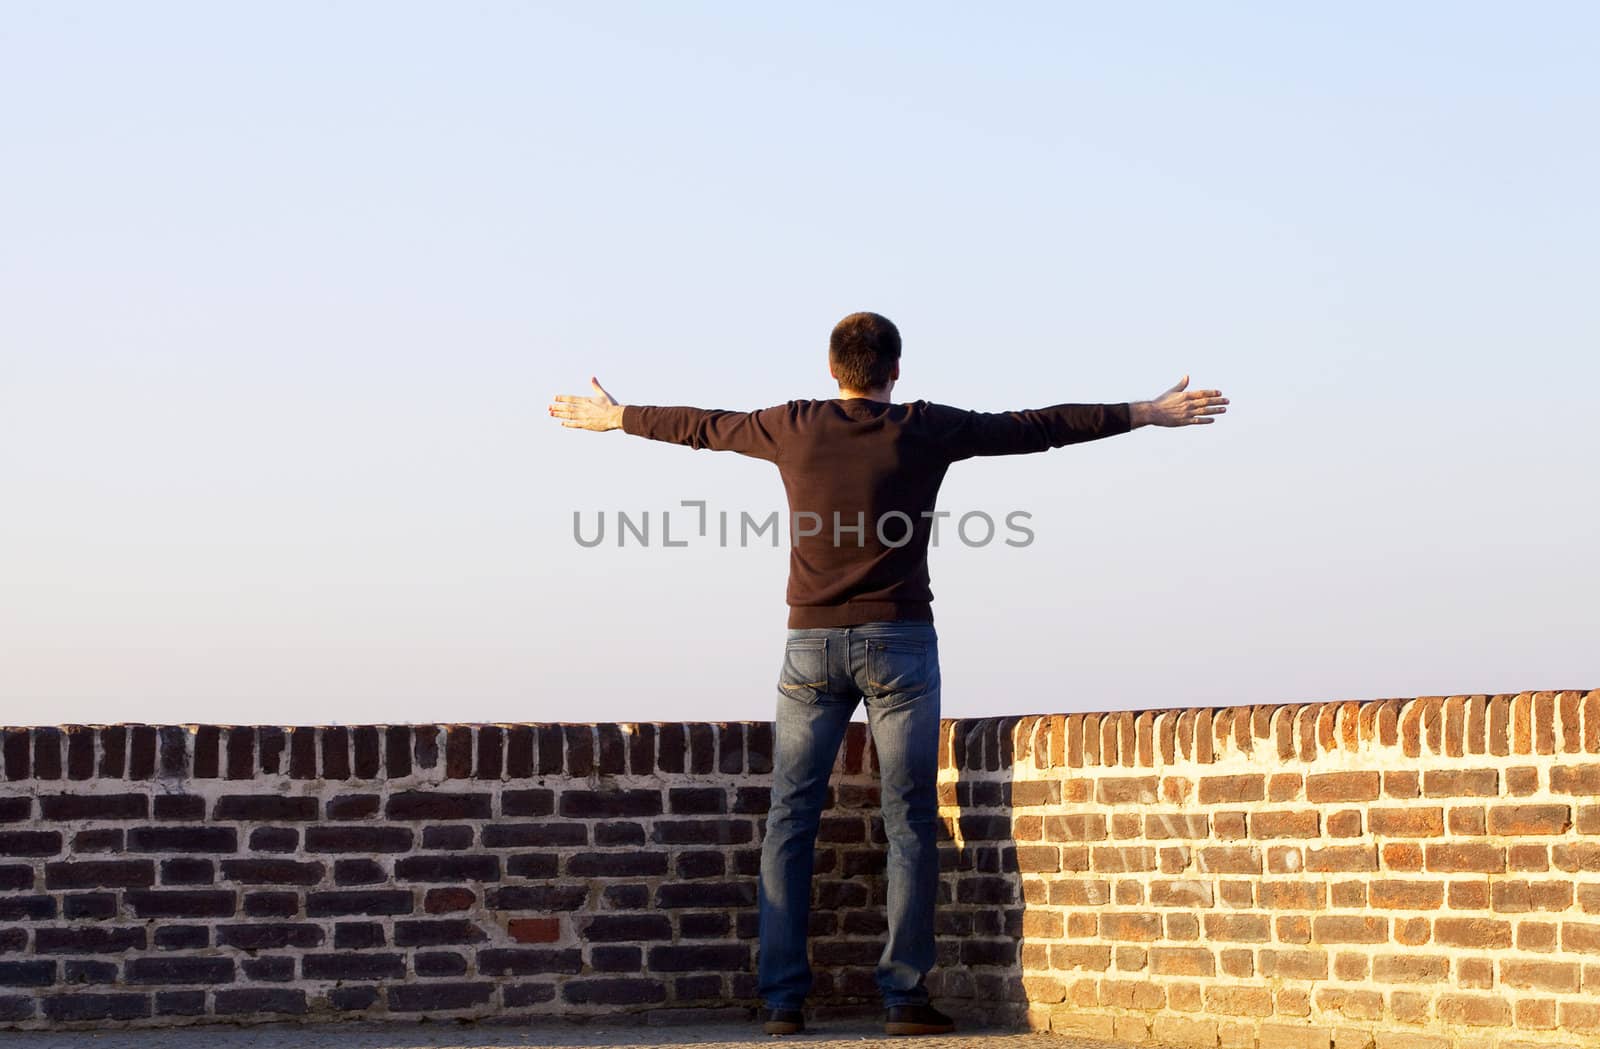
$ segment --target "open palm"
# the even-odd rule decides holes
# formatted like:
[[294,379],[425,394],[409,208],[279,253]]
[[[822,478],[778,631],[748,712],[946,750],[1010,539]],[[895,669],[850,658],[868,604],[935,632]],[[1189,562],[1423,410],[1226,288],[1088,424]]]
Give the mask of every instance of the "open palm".
[[591,385],[596,392],[596,396],[557,395],[549,406],[549,414],[560,421],[563,427],[584,429],[601,432],[621,427],[622,406],[599,384],[596,378],[591,377]]
[[1148,402],[1148,420],[1152,425],[1173,426],[1208,424],[1215,422],[1213,416],[1223,414],[1229,401],[1216,390],[1203,390],[1185,391],[1190,378],[1185,375],[1177,384]]

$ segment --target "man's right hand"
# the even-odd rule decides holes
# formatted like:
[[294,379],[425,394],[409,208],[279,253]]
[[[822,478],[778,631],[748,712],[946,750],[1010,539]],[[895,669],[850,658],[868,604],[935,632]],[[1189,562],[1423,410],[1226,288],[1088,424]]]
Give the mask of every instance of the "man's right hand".
[[1185,391],[1190,379],[1185,376],[1175,385],[1151,401],[1134,402],[1130,407],[1130,421],[1133,428],[1145,425],[1178,426],[1213,423],[1213,416],[1223,414],[1229,401],[1216,390]]
[[585,429],[600,432],[621,428],[623,407],[599,384],[596,378],[591,377],[591,385],[598,395],[590,397],[567,395],[557,395],[549,406],[549,414],[560,421],[564,427]]

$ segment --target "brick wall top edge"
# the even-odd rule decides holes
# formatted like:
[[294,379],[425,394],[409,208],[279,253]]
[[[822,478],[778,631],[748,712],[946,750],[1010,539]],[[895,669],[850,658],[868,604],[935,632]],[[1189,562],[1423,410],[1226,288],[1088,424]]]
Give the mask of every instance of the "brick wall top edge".
[[[0,781],[158,778],[245,779],[274,774],[296,779],[360,780],[418,775],[433,779],[494,780],[535,775],[764,773],[770,771],[770,721],[294,725],[140,724],[0,727]],[[1029,761],[1036,767],[1155,767],[1182,763],[1209,764],[1230,755],[1245,754],[1284,764],[1315,762],[1324,756],[1386,747],[1408,756],[1600,754],[1600,690],[1548,691],[1105,712],[1010,715],[943,719],[940,735],[940,767],[995,772]],[[876,759],[863,723],[854,722],[840,755],[845,772],[875,771]]]
[[1348,754],[1387,750],[1410,758],[1527,755],[1600,755],[1600,690],[1544,690],[1540,691],[1256,705],[948,719],[942,727],[940,763],[943,768],[996,772],[1027,762],[1037,768],[1151,768],[1184,763],[1206,765],[1239,754],[1282,765],[1307,764]]
[[[759,718],[728,721],[619,721],[597,722],[568,721],[466,722],[388,722],[289,724],[273,724],[217,722],[104,722],[10,725],[0,722],[0,732],[46,728],[66,732],[77,730],[113,728],[185,729],[191,732],[201,728],[226,730],[238,728],[290,731],[301,729],[415,728],[432,729],[467,728],[472,729],[493,728],[508,729],[530,726],[584,726],[615,725],[620,727],[676,725],[745,725],[767,723]],[[1557,689],[1510,693],[1488,693],[1351,700],[1308,701],[1234,706],[1193,707],[1178,706],[1141,708],[1117,711],[1078,712],[1079,717],[1092,713],[1104,717],[1152,715],[1210,710],[1214,713],[1229,711],[1273,711],[1310,708],[1324,709],[1353,706],[1362,711],[1372,711],[1389,704],[1411,705],[1454,700],[1506,700],[1574,696],[1581,700],[1600,696],[1600,689]],[[944,718],[944,722],[997,722],[1009,719],[1075,716],[1065,712],[1042,712],[1038,713],[997,715],[974,718]]]

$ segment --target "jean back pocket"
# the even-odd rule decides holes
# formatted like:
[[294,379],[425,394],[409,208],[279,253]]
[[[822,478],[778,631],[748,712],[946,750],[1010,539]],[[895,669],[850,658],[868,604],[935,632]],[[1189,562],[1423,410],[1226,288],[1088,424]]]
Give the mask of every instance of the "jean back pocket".
[[818,692],[827,689],[827,637],[791,638],[786,641],[783,666],[780,673],[779,688],[783,694],[809,702],[816,699]]
[[868,638],[866,642],[866,667],[869,686],[874,696],[915,695],[927,690],[932,676],[929,645],[924,641],[896,638]]

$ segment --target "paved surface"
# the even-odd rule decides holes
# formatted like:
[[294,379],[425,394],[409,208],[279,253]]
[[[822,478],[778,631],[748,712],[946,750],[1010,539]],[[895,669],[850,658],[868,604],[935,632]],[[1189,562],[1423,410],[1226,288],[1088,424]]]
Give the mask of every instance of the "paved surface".
[[799,1035],[767,1036],[756,1022],[647,1027],[609,1028],[590,1025],[542,1026],[378,1026],[351,1024],[321,1026],[271,1025],[242,1028],[210,1025],[184,1028],[46,1033],[0,1032],[0,1049],[306,1049],[534,1049],[566,1047],[606,1047],[610,1049],[652,1049],[669,1046],[703,1046],[712,1049],[776,1049],[792,1045],[862,1049],[1108,1049],[1107,1044],[1044,1034],[961,1028],[947,1036],[887,1037],[878,1022],[868,1020],[821,1020]]

